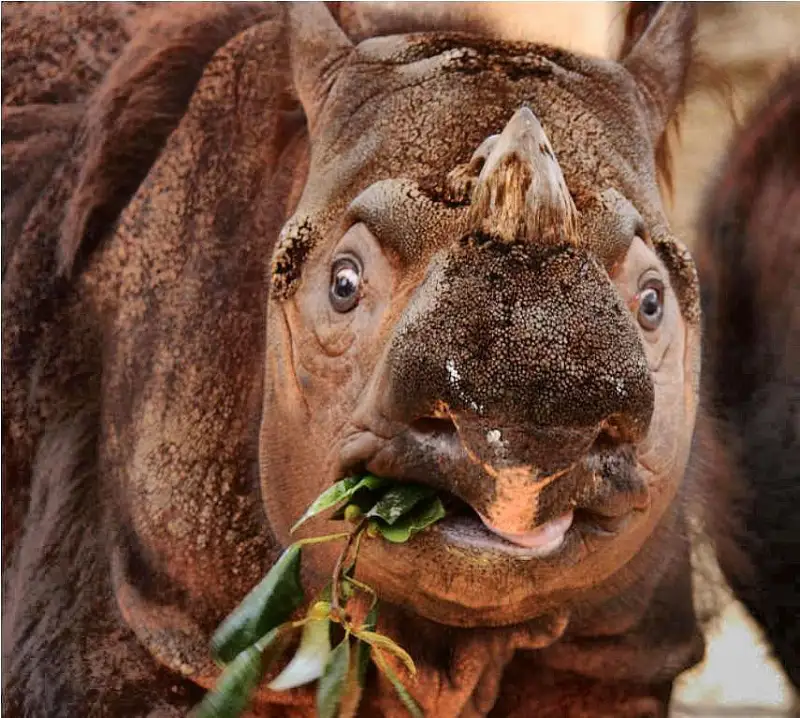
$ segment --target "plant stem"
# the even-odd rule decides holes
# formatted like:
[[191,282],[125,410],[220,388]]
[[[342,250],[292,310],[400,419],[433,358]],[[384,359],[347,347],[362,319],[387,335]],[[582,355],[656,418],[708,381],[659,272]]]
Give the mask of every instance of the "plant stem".
[[312,537],[298,540],[294,543],[299,546],[305,546],[317,544],[346,538],[350,538],[352,534],[345,532],[334,534],[318,537]]
[[340,584],[341,576],[345,560],[350,551],[350,548],[360,535],[366,524],[366,519],[362,519],[355,527],[348,536],[347,541],[335,564],[332,578],[331,599],[331,615],[335,617],[344,624],[345,620],[340,604]]
[[356,588],[360,590],[365,593],[369,594],[371,598],[370,610],[374,607],[377,602],[378,598],[376,593],[373,588],[351,577],[347,580]]

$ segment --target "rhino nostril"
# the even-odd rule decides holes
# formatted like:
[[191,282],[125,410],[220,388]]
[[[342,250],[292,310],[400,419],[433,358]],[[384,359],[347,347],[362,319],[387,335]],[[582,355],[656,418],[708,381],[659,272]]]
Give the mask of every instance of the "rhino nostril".
[[612,415],[602,422],[599,433],[594,443],[595,448],[612,448],[617,447],[622,444],[636,444],[642,437],[643,432],[641,427],[634,421],[628,419],[627,417],[619,415]]
[[413,421],[409,427],[417,433],[429,436],[454,437],[458,434],[454,423],[450,419],[446,419],[430,417],[423,417]]
[[597,450],[601,451],[613,449],[624,441],[619,432],[612,428],[603,426],[592,444],[592,450]]

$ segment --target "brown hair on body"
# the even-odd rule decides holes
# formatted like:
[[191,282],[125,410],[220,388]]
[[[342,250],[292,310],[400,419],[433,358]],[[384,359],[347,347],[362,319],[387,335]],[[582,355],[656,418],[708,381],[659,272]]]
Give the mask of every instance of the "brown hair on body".
[[[800,225],[800,63],[791,63],[752,111],[732,140],[718,175],[709,188],[702,215],[696,257],[701,280],[705,340],[703,386],[706,410],[716,427],[718,451],[722,446],[730,473],[715,472],[715,512],[726,518],[723,525],[712,526],[722,570],[734,591],[758,621],[795,686],[800,686],[800,593],[797,588],[800,500]],[[700,447],[695,461],[703,462],[707,452]]]
[[3,6],[3,518],[3,715],[71,716],[87,714],[97,706],[114,716],[143,715],[152,710],[188,710],[201,696],[199,688],[157,665],[120,620],[111,589],[106,545],[116,528],[105,524],[106,513],[112,499],[100,486],[97,451],[102,435],[99,418],[103,346],[99,317],[81,296],[75,281],[140,184],[183,115],[208,60],[230,38],[273,11],[258,5],[169,7],[155,10],[120,4],[33,4]]

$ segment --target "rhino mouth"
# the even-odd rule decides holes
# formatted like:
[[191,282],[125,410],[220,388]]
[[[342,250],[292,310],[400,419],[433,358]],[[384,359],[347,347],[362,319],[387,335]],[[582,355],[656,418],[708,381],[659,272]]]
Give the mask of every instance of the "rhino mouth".
[[446,516],[401,544],[370,540],[362,545],[359,567],[365,581],[376,588],[383,599],[404,606],[435,622],[462,627],[510,625],[561,605],[573,593],[587,590],[629,561],[650,529],[650,474],[638,464],[634,450],[595,445],[540,496],[535,520],[520,531],[512,527],[492,524],[485,509],[491,500],[491,481],[448,432],[422,434],[413,427],[402,428],[399,433],[381,436],[362,427],[347,438],[340,450],[340,470],[332,479],[367,473],[398,482],[422,484],[434,488],[446,508]]
[[[591,544],[623,533],[633,517],[649,508],[650,496],[644,482],[639,477],[633,452],[626,453],[593,447],[562,479],[543,490],[537,498],[540,508],[535,522],[523,529],[506,526],[492,520],[485,508],[493,497],[475,493],[474,487],[486,477],[475,475],[482,470],[466,457],[462,447],[450,442],[419,442],[419,436],[413,432],[402,432],[388,441],[370,432],[359,435],[343,454],[341,477],[369,473],[399,482],[425,484],[435,489],[447,512],[444,518],[428,529],[429,533],[455,546],[478,550],[503,557],[527,560],[534,559],[553,562],[577,560],[588,538]],[[465,500],[465,496],[472,496],[474,500]]]
[[490,547],[516,555],[532,558],[545,558],[556,555],[566,544],[576,520],[575,511],[571,510],[559,516],[543,522],[529,531],[516,533],[504,531],[492,525],[490,521],[464,501],[446,491],[437,492],[447,511],[446,517],[439,524],[445,536],[452,535],[461,539],[468,539],[471,544]]
[[575,508],[542,522],[529,531],[520,533],[507,532],[492,525],[490,521],[461,499],[446,491],[437,492],[447,511],[446,517],[429,529],[451,543],[519,559],[557,560],[575,555],[586,536],[601,538],[615,536],[623,532],[634,514],[642,509],[632,508],[619,515],[608,515],[586,508]]
[[[550,514],[528,530],[520,532],[508,531],[496,525],[476,508],[449,490],[441,487],[435,491],[446,509],[446,516],[425,531],[431,536],[458,547],[513,559],[558,562],[562,560],[569,562],[576,561],[586,549],[585,539],[590,536],[593,542],[618,535],[624,532],[634,515],[645,510],[649,504],[649,497],[633,491],[618,491],[608,495],[566,500],[564,508],[554,507]],[[341,477],[370,473],[401,483],[441,484],[441,476],[437,474],[424,477],[417,471],[401,472],[389,472],[379,469],[386,466],[386,449],[377,452],[373,460],[352,464],[344,470]]]

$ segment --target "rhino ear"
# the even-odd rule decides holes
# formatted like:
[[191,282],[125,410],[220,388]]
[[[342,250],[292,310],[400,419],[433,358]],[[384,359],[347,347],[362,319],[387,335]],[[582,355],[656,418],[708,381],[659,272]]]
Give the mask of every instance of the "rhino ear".
[[647,117],[653,142],[658,145],[669,123],[685,96],[689,71],[693,57],[694,36],[696,25],[696,12],[692,2],[630,2],[628,6],[625,24],[625,32],[619,60],[635,79]]
[[293,83],[311,128],[315,124],[341,63],[353,52],[354,46],[337,23],[323,2],[296,2],[290,4],[288,11],[289,41]]

